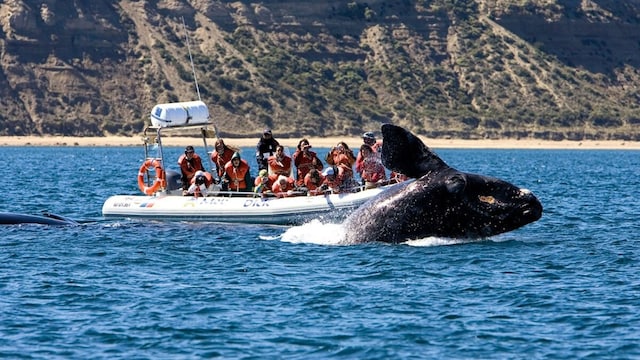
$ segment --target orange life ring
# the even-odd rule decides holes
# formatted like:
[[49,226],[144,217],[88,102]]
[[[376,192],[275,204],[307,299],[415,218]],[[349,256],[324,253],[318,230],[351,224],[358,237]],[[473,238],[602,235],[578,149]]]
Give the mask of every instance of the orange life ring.
[[[138,187],[143,193],[147,195],[151,195],[157,191],[160,187],[164,187],[165,185],[164,171],[163,171],[160,159],[147,159],[142,165],[139,170],[138,177]],[[145,173],[154,167],[156,172],[156,177],[154,182],[152,186],[146,186],[144,178]]]

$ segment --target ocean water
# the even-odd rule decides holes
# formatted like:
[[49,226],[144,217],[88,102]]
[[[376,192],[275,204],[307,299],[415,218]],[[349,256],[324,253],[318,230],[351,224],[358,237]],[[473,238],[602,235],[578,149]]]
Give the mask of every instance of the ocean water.
[[[340,224],[311,223],[293,227],[103,219],[100,212],[103,201],[111,194],[137,194],[136,175],[143,156],[141,147],[0,147],[0,157],[4,170],[1,210],[35,214],[46,210],[82,221],[81,227],[53,227],[34,225],[0,227],[0,357],[20,359],[180,359],[207,358],[242,359],[284,358],[289,359],[508,359],[640,359],[640,208],[637,197],[640,186],[640,152],[630,151],[562,150],[435,150],[447,163],[461,170],[495,176],[534,191],[545,207],[542,219],[515,231],[479,241],[428,238],[401,245],[375,244],[336,246],[343,230]],[[171,148],[168,158],[176,158],[182,149]],[[253,166],[250,148],[242,153]]]

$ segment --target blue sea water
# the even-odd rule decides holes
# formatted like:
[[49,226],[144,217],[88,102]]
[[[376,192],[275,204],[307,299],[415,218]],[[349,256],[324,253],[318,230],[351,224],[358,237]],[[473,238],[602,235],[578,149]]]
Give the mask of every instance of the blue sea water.
[[[0,357],[22,359],[170,359],[191,358],[259,359],[266,358],[317,359],[331,358],[354,359],[507,359],[619,359],[640,358],[640,261],[638,189],[640,185],[640,153],[635,151],[558,150],[435,150],[448,164],[462,170],[496,176],[533,191],[544,205],[543,219],[515,231],[475,242],[428,238],[401,245],[375,244],[335,246],[343,230],[340,225],[315,222],[295,227],[103,219],[100,212],[103,201],[112,194],[137,194],[136,175],[144,154],[139,147],[0,147],[0,158],[5,170],[1,210],[37,214],[45,209],[84,222],[78,227],[53,227],[34,225],[0,227]],[[172,148],[168,157],[176,159],[181,149]],[[254,165],[249,148],[242,154]]]

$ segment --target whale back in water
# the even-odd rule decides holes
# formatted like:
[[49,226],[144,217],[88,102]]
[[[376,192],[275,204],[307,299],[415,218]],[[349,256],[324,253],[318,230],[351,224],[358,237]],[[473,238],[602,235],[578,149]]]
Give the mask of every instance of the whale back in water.
[[43,213],[43,215],[34,215],[17,213],[7,212],[0,212],[0,225],[32,224],[53,225],[78,225],[78,223],[73,220],[64,217],[59,215],[48,213]]

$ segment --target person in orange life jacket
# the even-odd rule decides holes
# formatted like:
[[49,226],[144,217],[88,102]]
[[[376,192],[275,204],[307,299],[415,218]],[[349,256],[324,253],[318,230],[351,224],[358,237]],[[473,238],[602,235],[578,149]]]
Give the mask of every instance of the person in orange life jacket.
[[340,178],[341,187],[348,187],[356,184],[353,178],[353,168],[356,158],[351,150],[345,142],[339,142],[337,146],[333,148],[331,152],[327,156],[327,163],[338,167],[338,175]]
[[304,181],[304,185],[307,189],[310,195],[315,195],[322,194],[323,191],[321,187],[325,179],[321,172],[315,168],[311,168],[305,176]]
[[203,171],[205,170],[200,157],[196,154],[193,146],[190,145],[185,148],[184,154],[178,159],[178,163],[180,167],[182,176],[181,179],[182,183],[183,193],[187,191],[196,172],[200,170]]
[[218,179],[221,179],[224,173],[224,167],[226,163],[230,161],[234,153],[240,149],[232,148],[234,147],[227,146],[222,138],[218,138],[216,141],[214,146],[215,150],[211,155],[211,159],[214,165],[215,165],[215,169]]
[[241,192],[251,191],[249,184],[251,184],[250,168],[247,162],[243,160],[238,152],[235,152],[229,162],[225,166],[225,173],[223,177],[223,182],[227,184],[227,188],[231,191],[243,191]]
[[360,174],[366,188],[372,188],[378,186],[377,182],[386,180],[386,176],[385,169],[380,160],[369,145],[363,144],[360,148],[359,157],[361,157],[360,162],[356,162],[356,171]]
[[299,186],[304,184],[305,177],[311,169],[316,169],[321,172],[323,168],[323,163],[318,157],[316,153],[310,150],[311,146],[307,139],[301,139],[299,143],[296,150],[293,155],[293,160],[296,167],[296,181]]
[[[369,145],[374,154],[376,154],[380,159],[380,152],[382,148],[382,141],[377,141],[373,133],[371,132],[365,132],[362,137],[364,145]],[[356,158],[356,172],[360,172],[358,169],[359,164],[363,161],[361,152],[359,152]]]
[[264,169],[259,171],[258,177],[255,178],[254,186],[254,191],[256,194],[260,194],[264,197],[266,193],[271,192],[272,187],[272,183],[269,178],[266,169]]
[[277,179],[274,183],[271,189],[274,194],[278,197],[285,197],[292,196],[295,185],[293,178],[282,175],[279,175]]
[[274,155],[268,158],[269,178],[272,182],[272,183],[276,181],[279,175],[290,176],[291,172],[292,159],[284,153],[284,148],[281,144],[276,147],[276,151]]
[[192,179],[191,184],[187,192],[187,195],[194,195],[197,199],[197,197],[202,196],[206,197],[208,194],[208,187],[213,183],[213,179],[210,173],[198,170]]
[[268,168],[268,158],[276,152],[276,148],[280,143],[273,137],[271,129],[268,128],[263,131],[263,135],[259,140],[256,147],[256,160],[258,165],[258,169],[260,170]]
[[337,165],[343,163],[350,167],[354,165],[356,158],[352,151],[345,142],[340,141],[327,155],[326,160],[327,164],[332,165]]

